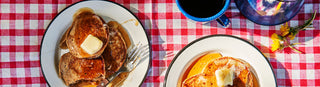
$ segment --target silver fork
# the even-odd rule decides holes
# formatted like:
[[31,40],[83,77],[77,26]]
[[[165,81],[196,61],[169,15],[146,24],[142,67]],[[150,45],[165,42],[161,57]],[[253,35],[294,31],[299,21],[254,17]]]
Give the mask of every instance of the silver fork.
[[139,42],[138,44],[130,47],[128,52],[127,54],[127,58],[123,66],[116,72],[110,76],[108,77],[107,78],[108,81],[103,81],[105,82],[100,83],[99,87],[104,87],[109,83],[116,77],[121,73],[125,72],[129,72],[135,69],[137,65],[143,57],[147,56],[148,51],[145,50],[149,50],[144,47],[146,46],[141,46],[143,45]]

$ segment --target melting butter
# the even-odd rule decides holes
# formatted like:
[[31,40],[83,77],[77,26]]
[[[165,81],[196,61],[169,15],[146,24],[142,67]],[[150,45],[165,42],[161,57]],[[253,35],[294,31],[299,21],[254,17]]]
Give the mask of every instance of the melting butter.
[[228,85],[232,86],[233,85],[234,73],[234,69],[224,68],[226,67],[219,69],[215,71],[216,81],[217,79],[217,85],[220,87],[228,86]]
[[97,52],[102,48],[103,44],[103,42],[96,37],[90,34],[91,35],[88,35],[81,45],[80,47],[89,54],[93,54]]

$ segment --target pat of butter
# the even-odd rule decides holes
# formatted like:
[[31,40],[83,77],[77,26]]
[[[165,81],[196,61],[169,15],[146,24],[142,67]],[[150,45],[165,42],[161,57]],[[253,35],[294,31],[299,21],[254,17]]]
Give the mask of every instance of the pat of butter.
[[234,73],[233,69],[223,68],[216,70],[215,73],[216,78],[217,82],[217,85],[220,87],[229,85],[232,86],[233,85]]
[[80,47],[89,54],[93,54],[97,52],[102,48],[103,44],[103,42],[96,37],[90,34],[91,35],[88,35],[84,41],[82,43]]

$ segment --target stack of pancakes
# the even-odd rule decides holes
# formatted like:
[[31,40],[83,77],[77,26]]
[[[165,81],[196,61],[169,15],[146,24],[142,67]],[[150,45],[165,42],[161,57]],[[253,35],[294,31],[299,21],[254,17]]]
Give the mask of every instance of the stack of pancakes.
[[[200,59],[196,62],[194,66],[190,66],[192,67],[190,71],[185,73],[187,73],[187,76],[183,81],[181,86],[184,87],[219,87],[216,74],[216,71],[223,68],[232,69],[233,69],[233,84],[231,85],[224,85],[227,87],[254,87],[258,85],[256,82],[257,78],[256,78],[254,69],[248,63],[243,60],[230,57],[223,57],[219,56],[220,54],[219,55],[215,55],[216,58],[210,58],[210,56],[205,56]],[[200,65],[205,67],[200,67],[196,64],[201,64],[203,65]],[[206,60],[207,61],[202,61],[202,60]]]
[[[115,72],[118,71],[123,64],[125,60],[127,47],[121,32],[119,32],[118,28],[121,28],[121,25],[113,21],[108,23],[107,23],[99,16],[94,13],[92,9],[88,8],[80,8],[74,15],[72,24],[65,33],[62,37],[60,44],[60,49],[67,49],[70,51],[62,55],[59,64],[59,75],[63,80],[67,86],[71,86],[92,85],[96,85],[103,81]],[[98,38],[103,44],[100,50],[99,50],[93,54],[88,53],[80,46],[84,41],[88,35],[91,35]]]

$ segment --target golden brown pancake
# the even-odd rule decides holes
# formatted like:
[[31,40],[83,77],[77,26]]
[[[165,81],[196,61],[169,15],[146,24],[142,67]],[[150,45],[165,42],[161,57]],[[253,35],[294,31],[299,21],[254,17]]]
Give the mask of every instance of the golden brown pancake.
[[198,74],[193,76],[189,78],[184,81],[182,87],[217,87],[216,80],[215,76],[214,75],[210,75],[201,73],[202,74]]
[[[246,62],[242,60],[230,57],[223,57],[215,59],[209,63],[208,64],[205,68],[202,73],[191,77],[186,79],[183,83],[183,87],[203,87],[208,86],[208,83],[211,87],[213,86],[217,86],[215,71],[221,68],[225,68],[234,69],[235,78],[233,80],[233,85],[231,86],[229,85],[228,87],[253,87],[253,82],[254,76],[253,72],[254,72],[252,67]],[[201,86],[204,84],[206,86]]]
[[[78,13],[75,13],[73,23],[63,36],[60,42],[60,46],[61,48],[65,48],[65,44],[63,43],[65,42],[71,54],[79,58],[94,58],[100,56],[104,50],[108,43],[109,34],[109,30],[107,25],[103,19],[99,16],[94,13],[93,10],[92,10],[88,8],[81,8]],[[80,47],[80,46],[89,34],[95,37],[96,37],[103,42],[103,45],[101,49],[97,52],[93,54],[89,54]]]
[[230,57],[221,57],[223,58],[219,58],[208,64],[206,68],[203,73],[208,74],[213,74],[214,76],[215,71],[220,68],[223,67],[231,68],[233,65],[235,68],[235,74],[236,74],[235,78],[233,82],[233,86],[236,87],[242,87],[247,85],[249,86],[253,86],[253,75],[251,71],[250,71],[252,67],[246,62],[242,60]]
[[89,59],[88,58],[82,59],[84,58],[78,58],[74,56],[70,53],[65,53],[61,58],[59,64],[59,75],[64,81],[66,85],[74,84],[78,82],[83,80],[86,81],[99,81],[105,78],[105,66],[104,59],[101,57]]
[[126,51],[127,49],[126,44],[121,34],[116,26],[121,26],[121,25],[113,21],[112,21],[108,23],[110,35],[110,37],[108,45],[105,50],[103,54],[101,55],[105,58],[106,68],[106,77],[108,77],[120,69],[124,62],[126,57]]

